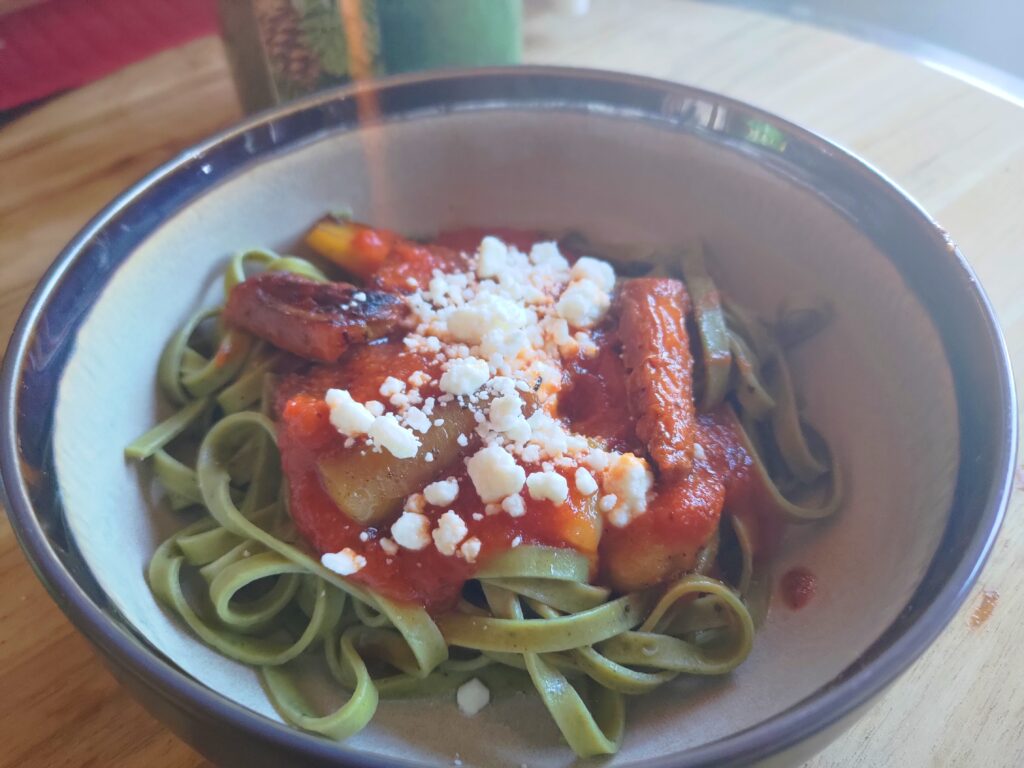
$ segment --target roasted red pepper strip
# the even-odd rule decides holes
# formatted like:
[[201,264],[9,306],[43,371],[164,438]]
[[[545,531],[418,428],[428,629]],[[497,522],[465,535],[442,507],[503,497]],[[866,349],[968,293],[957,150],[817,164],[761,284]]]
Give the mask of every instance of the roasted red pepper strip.
[[665,278],[640,278],[625,282],[620,293],[620,337],[625,340],[623,359],[627,374],[627,390],[630,408],[636,420],[636,433],[663,474],[670,475],[688,472],[692,462],[695,422],[695,409],[692,391],[693,362],[685,322],[690,300],[681,281]]
[[348,283],[322,283],[285,272],[265,272],[248,279],[233,288],[223,315],[229,324],[264,339],[279,348],[308,360],[336,362],[350,346],[384,336],[399,327],[408,313],[408,307],[400,298],[388,293],[360,289]]

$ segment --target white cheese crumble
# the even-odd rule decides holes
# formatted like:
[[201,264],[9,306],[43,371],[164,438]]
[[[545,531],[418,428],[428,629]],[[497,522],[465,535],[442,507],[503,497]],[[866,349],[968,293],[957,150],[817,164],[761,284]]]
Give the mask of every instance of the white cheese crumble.
[[590,496],[597,492],[598,488],[598,484],[592,474],[585,467],[579,467],[576,471],[574,477],[575,484],[578,491],[585,496]]
[[470,344],[479,344],[486,334],[495,331],[515,331],[537,321],[534,315],[521,304],[498,294],[490,293],[479,293],[470,300],[450,313],[447,319],[447,329],[456,340]]
[[389,398],[405,391],[405,382],[389,375],[384,381],[379,388],[379,394],[386,398]]
[[401,459],[413,458],[418,452],[420,445],[420,441],[411,430],[401,425],[393,413],[375,417],[368,431],[368,435],[375,445],[387,450],[395,457]]
[[365,406],[355,401],[347,390],[333,389],[328,389],[325,396],[325,400],[330,410],[329,420],[339,433],[349,436],[358,436],[366,434],[373,422],[374,416]]
[[431,533],[435,546],[442,555],[451,556],[455,553],[456,548],[468,533],[467,525],[461,517],[452,510],[448,510],[439,518],[437,528]]
[[466,716],[474,716],[487,706],[490,700],[490,691],[479,679],[474,678],[458,688],[456,695],[457,702],[460,712]]
[[507,450],[497,445],[491,445],[478,450],[466,463],[468,473],[477,493],[485,503],[497,502],[509,495],[516,494],[522,489],[526,478],[524,469],[516,463],[515,459]]
[[603,318],[610,306],[610,296],[591,280],[576,280],[570,284],[560,297],[555,307],[558,314],[574,327],[586,329],[593,327]]
[[532,247],[530,253],[530,261],[537,265],[545,265],[548,269],[565,270],[569,266],[567,261],[560,252],[556,243],[552,241],[535,243]]
[[378,543],[383,551],[387,554],[393,556],[399,551],[398,545],[390,538],[385,537],[380,539]]
[[404,511],[419,513],[423,513],[425,509],[426,503],[424,496],[420,493],[414,493],[407,498],[403,507]]
[[522,517],[526,513],[525,501],[519,494],[506,497],[501,503],[500,508],[506,512],[511,517]]
[[478,278],[493,278],[498,276],[507,268],[509,251],[507,245],[498,238],[492,236],[488,236],[483,238],[478,249],[478,257],[476,271]]
[[469,395],[475,392],[486,383],[490,376],[490,371],[487,362],[478,358],[471,357],[451,361],[447,369],[440,379],[440,387],[442,391],[455,395]]
[[336,553],[325,553],[321,558],[322,565],[333,572],[343,576],[351,575],[357,572],[366,566],[367,562],[364,556],[356,553],[350,548],[347,547]]
[[431,542],[430,529],[430,521],[425,515],[414,512],[404,511],[391,528],[391,537],[399,546],[412,550],[422,550]]
[[616,279],[614,269],[608,262],[591,257],[585,256],[578,259],[573,265],[570,271],[570,279],[575,280],[588,280],[595,284],[603,291],[609,293],[613,290]]
[[609,522],[616,527],[624,527],[633,519],[646,511],[648,494],[653,486],[654,477],[646,461],[630,453],[619,455],[602,476],[605,490],[615,497],[614,507],[605,514]]
[[568,497],[568,484],[563,476],[555,472],[546,471],[531,473],[527,478],[526,483],[531,497],[536,500],[546,500],[561,505]]
[[450,504],[458,497],[459,491],[459,485],[457,479],[450,477],[445,480],[437,481],[426,486],[423,490],[424,497],[429,504],[436,506],[446,506]]
[[465,540],[458,549],[461,555],[468,563],[475,563],[481,549],[482,545],[481,541],[476,537],[470,537]]
[[410,386],[418,389],[419,388],[431,381],[430,375],[423,371],[416,371],[410,375],[407,380]]
[[431,419],[419,408],[414,406],[409,408],[404,412],[403,417],[406,424],[411,428],[421,433],[427,433],[431,426]]

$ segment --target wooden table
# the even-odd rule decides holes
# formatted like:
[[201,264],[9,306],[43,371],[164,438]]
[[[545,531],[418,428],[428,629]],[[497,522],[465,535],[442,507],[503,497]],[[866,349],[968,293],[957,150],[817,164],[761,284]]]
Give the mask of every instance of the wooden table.
[[[901,55],[813,28],[744,11],[672,0],[596,0],[588,16],[561,14],[553,2],[533,5],[526,27],[526,60],[618,69],[689,82],[755,103],[823,134],[861,154],[907,189],[951,232],[978,271],[999,315],[1019,371],[1024,365],[1024,109]],[[0,129],[0,331],[6,339],[33,284],[72,234],[117,192],[180,150],[241,117],[220,42],[212,37],[169,51],[53,101]],[[1024,765],[1024,657],[1018,650],[1020,617],[1024,614],[1024,526],[1018,494],[980,585],[938,641],[856,726],[810,763],[815,766]],[[123,693],[43,591],[20,552],[5,518],[0,530],[0,766],[197,766],[205,763]]]

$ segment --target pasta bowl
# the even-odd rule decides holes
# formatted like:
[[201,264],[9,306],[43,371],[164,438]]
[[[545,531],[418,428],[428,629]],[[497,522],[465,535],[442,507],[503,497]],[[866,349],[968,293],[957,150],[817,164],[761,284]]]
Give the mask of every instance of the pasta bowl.
[[385,701],[369,728],[340,744],[281,723],[253,672],[202,645],[153,598],[143,574],[157,544],[183,523],[123,459],[123,448],[164,412],[153,378],[165,339],[213,290],[224,261],[236,250],[267,245],[288,251],[322,212],[348,206],[358,218],[418,236],[462,226],[509,226],[556,232],[579,230],[596,240],[664,247],[700,238],[708,247],[721,289],[767,316],[792,295],[817,297],[835,308],[830,326],[795,353],[792,363],[809,418],[832,443],[847,480],[844,502],[834,520],[788,534],[774,566],[778,574],[798,565],[815,573],[818,594],[798,612],[775,598],[749,658],[729,676],[711,681],[682,680],[630,701],[625,740],[610,766],[687,766],[796,761],[816,751],[847,726],[928,647],[964,600],[994,543],[1009,492],[1016,441],[1016,407],[1007,357],[991,308],[964,258],[942,229],[885,177],[835,145],[755,108],[691,87],[617,74],[547,67],[411,76],[321,95],[266,113],[193,148],[127,190],[84,229],[58,258],[33,295],[10,342],[3,370],[4,427],[0,455],[11,521],[27,556],[54,598],[126,686],[158,717],[201,752],[224,765],[567,765],[574,761],[537,700],[511,695],[467,720],[450,699]]

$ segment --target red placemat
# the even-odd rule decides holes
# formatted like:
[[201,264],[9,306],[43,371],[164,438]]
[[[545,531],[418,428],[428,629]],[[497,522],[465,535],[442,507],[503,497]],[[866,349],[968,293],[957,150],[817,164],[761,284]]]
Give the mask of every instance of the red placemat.
[[216,31],[217,23],[215,0],[47,0],[0,16],[0,111],[84,84],[149,55]]

